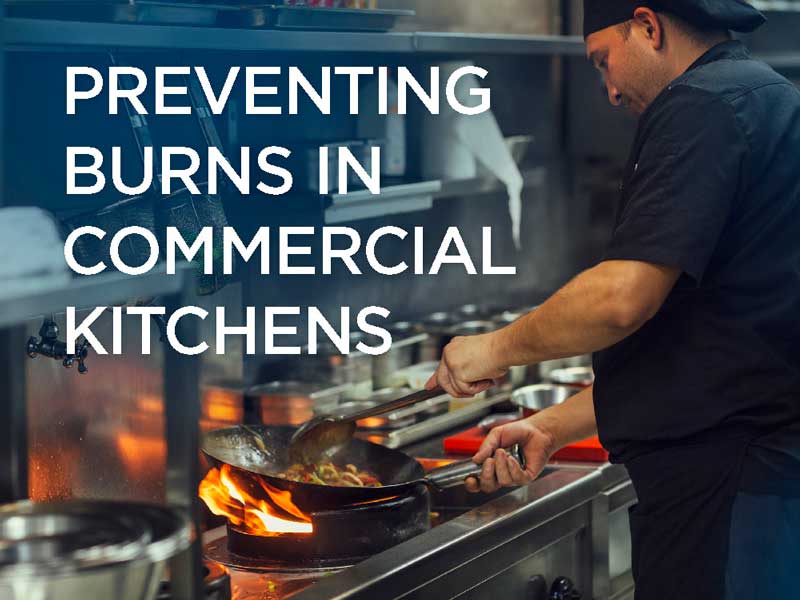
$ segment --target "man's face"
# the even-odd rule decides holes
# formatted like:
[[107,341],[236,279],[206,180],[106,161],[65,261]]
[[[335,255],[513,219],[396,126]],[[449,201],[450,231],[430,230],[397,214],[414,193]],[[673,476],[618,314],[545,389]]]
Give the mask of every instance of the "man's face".
[[619,26],[613,26],[591,34],[586,41],[588,57],[601,74],[608,94],[609,101],[615,106],[625,106],[637,114],[642,114],[664,87],[658,84],[659,58],[643,34],[634,22],[627,37]]

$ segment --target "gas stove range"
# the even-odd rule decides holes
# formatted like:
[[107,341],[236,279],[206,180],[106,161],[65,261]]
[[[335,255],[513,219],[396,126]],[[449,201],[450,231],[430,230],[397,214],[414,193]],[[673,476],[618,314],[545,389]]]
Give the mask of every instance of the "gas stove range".
[[205,532],[204,539],[206,559],[229,566],[233,600],[373,600],[400,600],[412,594],[423,599],[454,600],[468,594],[476,600],[493,600],[499,597],[526,597],[529,580],[541,575],[549,582],[563,575],[584,589],[591,589],[591,571],[586,546],[593,538],[589,528],[591,521],[591,501],[603,487],[603,478],[597,468],[547,467],[539,478],[529,486],[488,496],[469,494],[463,487],[449,489],[440,496],[432,494],[429,530],[367,558],[334,564],[297,564],[259,559],[243,560],[229,552],[226,527]]
[[[419,597],[441,600],[458,597],[457,590],[465,591],[479,582],[468,583],[472,578],[499,583],[498,590],[487,589],[475,596],[475,600],[493,600],[509,586],[516,589],[517,577],[507,581],[500,574],[501,564],[482,559],[486,554],[503,556],[503,561],[517,562],[519,551],[526,555],[540,548],[556,548],[553,564],[538,573],[559,567],[553,575],[568,575],[577,581],[586,580],[582,566],[564,563],[564,557],[576,554],[562,551],[551,535],[558,535],[547,522],[562,520],[584,510],[571,507],[586,503],[598,490],[593,468],[547,467],[537,481],[525,488],[501,491],[493,495],[469,494],[463,486],[424,495],[431,500],[426,511],[425,527],[409,536],[402,536],[374,552],[362,553],[362,557],[315,563],[257,558],[244,559],[229,549],[228,530],[224,526],[204,533],[204,553],[207,559],[227,566],[231,576],[232,598],[236,600],[282,600],[286,598],[301,600],[389,600],[403,598],[417,588],[428,590]],[[448,413],[423,419],[408,428],[384,433],[384,440],[366,438],[390,446],[400,446],[405,454],[416,457],[427,471],[464,457],[445,456],[442,449],[442,439],[474,423],[508,398],[504,395],[467,406],[470,417]],[[526,538],[532,536],[536,541],[533,546],[527,543],[515,550],[520,533]],[[447,575],[447,589],[438,589],[441,575],[452,571],[453,576]],[[576,536],[577,543],[589,538],[584,530]],[[372,531],[366,518],[367,531]]]
[[[367,556],[319,560],[283,560],[254,556],[244,556],[234,551],[242,541],[236,539],[236,532],[232,533],[230,527],[222,526],[205,533],[203,537],[205,559],[225,567],[231,575],[232,600],[282,600],[289,598],[310,587],[320,580],[350,568],[368,558]],[[398,540],[399,543],[439,526],[472,509],[467,506],[459,507],[436,507],[428,512],[428,521],[425,526]]]
[[[474,504],[501,495],[505,492],[466,502],[465,491],[450,490],[434,495],[434,508],[430,508],[428,497],[422,487],[419,495],[377,503],[354,522],[350,517],[346,526],[354,528],[349,533],[339,532],[339,548],[336,547],[337,539],[328,535],[308,539],[314,546],[314,551],[329,557],[322,559],[304,559],[305,550],[292,547],[297,538],[274,539],[265,538],[266,544],[259,549],[257,539],[254,543],[231,526],[223,526],[206,532],[203,538],[205,559],[227,568],[231,576],[232,600],[285,600],[309,588],[321,580],[350,568],[366,559],[369,555],[347,556],[353,552],[341,551],[353,542],[372,545],[372,555],[437,527],[474,508],[466,504]],[[372,510],[381,513],[381,520],[385,519],[387,510],[391,511],[394,525],[370,526]],[[425,524],[414,524],[415,515],[424,507]],[[450,506],[438,506],[445,502]]]

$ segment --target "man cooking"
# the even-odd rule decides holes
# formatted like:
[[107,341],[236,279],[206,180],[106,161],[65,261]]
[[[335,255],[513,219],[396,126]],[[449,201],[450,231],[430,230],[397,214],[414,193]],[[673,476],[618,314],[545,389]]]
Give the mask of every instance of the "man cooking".
[[[531,482],[557,448],[597,433],[614,461],[626,464],[640,501],[630,515],[637,600],[800,598],[800,442],[800,94],[791,83],[751,56],[729,31],[753,31],[765,21],[761,14],[742,0],[584,0],[587,56],[602,74],[611,104],[633,110],[639,117],[638,130],[622,182],[616,225],[604,261],[573,279],[536,310],[497,333],[453,339],[428,387],[439,384],[456,397],[469,397],[488,388],[512,366],[594,352],[595,385],[560,405],[492,431],[474,459],[484,467],[480,479],[467,481],[472,492]],[[528,462],[524,469],[503,449],[519,442]]]

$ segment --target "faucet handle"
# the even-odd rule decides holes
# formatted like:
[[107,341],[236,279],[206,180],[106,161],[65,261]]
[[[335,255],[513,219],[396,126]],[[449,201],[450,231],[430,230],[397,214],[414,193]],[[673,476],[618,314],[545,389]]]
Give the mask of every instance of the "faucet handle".
[[75,354],[66,355],[62,362],[63,366],[66,368],[71,368],[76,361],[78,364],[78,371],[80,374],[84,374],[88,372],[88,368],[85,363],[85,360],[88,355],[88,342],[84,337],[81,342],[76,347]]
[[88,340],[84,337],[76,346],[74,354],[68,354],[66,350],[66,343],[58,339],[59,332],[58,327],[53,318],[49,317],[44,320],[39,332],[39,337],[30,337],[26,343],[25,352],[31,358],[35,358],[39,355],[62,361],[62,365],[66,368],[71,368],[77,361],[79,373],[84,374],[88,372],[85,361],[89,351]]

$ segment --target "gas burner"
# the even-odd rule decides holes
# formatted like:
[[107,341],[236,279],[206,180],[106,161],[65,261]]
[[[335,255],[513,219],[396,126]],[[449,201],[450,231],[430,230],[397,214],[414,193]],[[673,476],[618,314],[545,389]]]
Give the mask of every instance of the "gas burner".
[[285,600],[312,586],[336,570],[300,571],[267,571],[244,569],[230,568],[231,584],[234,591],[233,599],[238,600]]
[[340,561],[335,567],[332,561],[315,561],[292,565],[285,562],[241,556],[230,551],[228,535],[224,535],[204,545],[204,555],[206,559],[227,567],[235,600],[284,600],[306,589],[325,577],[340,572],[358,561]]
[[253,534],[229,523],[226,537],[207,546],[206,553],[209,559],[237,568],[265,571],[298,571],[302,572],[345,568],[430,529],[429,498],[423,486],[411,493],[406,495],[344,507],[340,509],[312,512],[310,516],[314,531],[309,534],[279,534],[266,536]]
[[[232,596],[231,589],[231,578],[228,572],[221,563],[204,560],[204,593],[202,597],[206,600],[231,600]],[[173,600],[170,581],[161,582],[156,600]]]
[[204,550],[204,555],[207,560],[212,561],[236,571],[259,573],[295,575],[299,579],[306,577],[321,576],[338,572],[357,563],[357,560],[342,560],[338,561],[330,560],[310,561],[294,565],[283,561],[237,555],[229,549],[229,537],[225,535],[205,545]]

